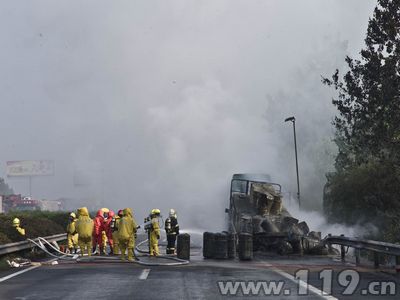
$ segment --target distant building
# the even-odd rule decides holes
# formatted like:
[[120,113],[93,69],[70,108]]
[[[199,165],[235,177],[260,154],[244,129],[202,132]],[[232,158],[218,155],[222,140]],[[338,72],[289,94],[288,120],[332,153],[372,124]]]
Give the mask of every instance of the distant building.
[[22,197],[19,193],[18,195],[14,195],[0,196],[2,200],[0,205],[1,211],[6,213],[10,211],[35,211],[33,210],[59,211],[63,209],[63,202],[58,200],[36,200],[29,197]]

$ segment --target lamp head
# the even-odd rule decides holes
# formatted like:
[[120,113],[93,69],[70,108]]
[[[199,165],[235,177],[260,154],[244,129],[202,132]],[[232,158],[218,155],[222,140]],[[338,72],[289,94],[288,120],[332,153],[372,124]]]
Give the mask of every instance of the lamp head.
[[295,117],[293,116],[291,117],[289,117],[284,120],[286,122],[290,121],[294,122],[295,121]]

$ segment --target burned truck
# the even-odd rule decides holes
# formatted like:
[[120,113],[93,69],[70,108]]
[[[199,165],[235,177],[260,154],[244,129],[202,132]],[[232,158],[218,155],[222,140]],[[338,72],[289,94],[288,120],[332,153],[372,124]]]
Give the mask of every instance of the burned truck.
[[282,255],[293,254],[313,254],[322,255],[327,254],[327,250],[321,241],[321,232],[311,231],[305,221],[300,222],[289,213],[282,203],[282,193],[281,184],[273,183],[268,175],[258,174],[234,174],[231,181],[230,196],[230,206],[226,211],[228,214],[229,226],[229,232],[237,236],[243,233],[253,234],[253,251],[272,252]]

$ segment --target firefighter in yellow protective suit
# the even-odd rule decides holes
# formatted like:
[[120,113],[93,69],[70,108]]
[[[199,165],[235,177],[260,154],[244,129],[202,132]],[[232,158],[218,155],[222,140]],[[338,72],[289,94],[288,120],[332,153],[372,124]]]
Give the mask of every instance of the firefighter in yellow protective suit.
[[76,231],[76,227],[75,224],[77,220],[76,215],[74,212],[71,212],[69,216],[69,222],[67,226],[67,238],[68,248],[71,254],[72,253],[76,252],[76,251],[78,247],[78,235]]
[[133,252],[135,245],[135,237],[137,229],[137,224],[133,217],[132,210],[129,208],[125,208],[123,211],[123,217],[119,220],[118,227],[118,231],[119,247],[121,251],[121,260],[125,260],[125,255],[127,249],[128,251],[128,260],[133,262],[134,258]]
[[120,253],[119,242],[118,233],[118,229],[119,223],[121,219],[123,216],[123,210],[119,210],[118,213],[119,214],[114,215],[111,222],[111,226],[113,242],[113,254],[115,255],[119,255]]
[[160,239],[160,227],[159,223],[160,211],[159,209],[153,209],[150,216],[151,218],[150,240],[149,242],[150,244],[150,256],[158,256],[159,254],[158,240]]
[[13,225],[20,235],[25,236],[25,229],[20,226],[20,220],[18,218],[14,218],[13,221]]
[[90,218],[88,210],[86,207],[83,207],[78,209],[78,219],[75,223],[75,229],[78,234],[78,244],[81,250],[81,255],[83,256],[85,252],[86,250],[89,257],[92,253],[92,236],[94,224],[92,219]]

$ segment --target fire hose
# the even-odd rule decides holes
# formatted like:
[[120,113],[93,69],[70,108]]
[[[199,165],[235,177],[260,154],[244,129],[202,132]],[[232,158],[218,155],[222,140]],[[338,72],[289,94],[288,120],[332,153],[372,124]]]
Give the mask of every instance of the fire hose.
[[[56,247],[45,239],[41,237],[39,237],[37,242],[31,239],[26,239],[30,242],[38,247],[47,254],[53,257],[58,259],[78,262],[81,261],[82,256],[80,257],[76,254],[72,255],[61,251]],[[175,262],[166,263],[146,262],[141,261],[134,251],[134,253],[136,260],[131,262],[141,265],[148,266],[171,266],[184,265],[189,263],[189,261],[180,259],[175,257],[160,255],[159,258],[167,259],[175,261]],[[55,251],[62,255],[60,256],[55,254],[49,251],[43,243],[47,244],[50,247]],[[117,258],[111,257],[96,257],[96,259],[105,260],[117,260]],[[138,246],[148,241],[146,240],[137,245],[134,249],[143,254],[143,250],[139,250]],[[144,253],[141,257],[150,255],[145,255]]]
[[[47,249],[43,244],[41,241],[40,237],[37,242],[31,239],[26,239],[30,242],[38,247],[47,254],[55,258],[63,260],[74,260],[74,258],[72,258],[64,257],[68,254],[62,252],[57,249],[57,251],[64,255],[63,256],[59,256],[54,254],[47,250]],[[46,243],[50,244],[47,240]],[[52,246],[52,247],[56,248],[53,246]]]

